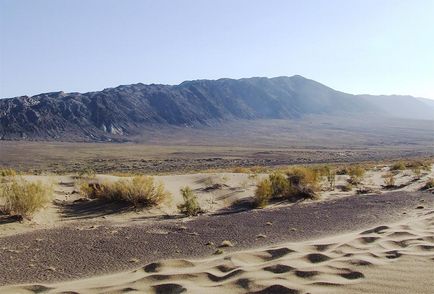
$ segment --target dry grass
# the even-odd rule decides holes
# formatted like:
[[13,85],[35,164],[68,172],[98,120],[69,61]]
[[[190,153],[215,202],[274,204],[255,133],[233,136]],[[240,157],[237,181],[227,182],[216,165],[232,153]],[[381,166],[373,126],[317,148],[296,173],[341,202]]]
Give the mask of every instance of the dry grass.
[[257,184],[257,188],[255,194],[255,202],[257,207],[265,207],[271,199],[279,199],[279,198],[292,200],[307,199],[319,199],[320,183],[320,174],[317,169],[304,167],[296,167],[288,170],[284,173],[278,171],[270,174],[268,178],[261,181]]
[[126,202],[136,207],[141,206],[155,206],[170,198],[170,193],[166,191],[162,183],[155,183],[154,178],[145,176],[139,176],[129,179],[121,179],[114,182],[96,183],[85,183],[81,185],[80,191],[83,196],[94,199],[104,199],[112,201]]
[[256,207],[262,208],[267,206],[273,194],[272,185],[271,181],[269,179],[265,179],[259,182],[258,182],[255,193],[255,203]]
[[28,182],[22,179],[14,179],[9,183],[0,185],[0,198],[3,203],[2,208],[2,212],[11,215],[16,215],[30,219],[35,212],[44,207],[51,201],[53,194],[53,190],[52,186],[44,184],[40,182]]
[[389,188],[390,187],[394,187],[395,185],[395,177],[394,173],[390,172],[382,176],[384,179],[384,183],[385,187]]
[[406,169],[406,164],[404,162],[400,161],[395,163],[390,167],[390,170],[395,171],[399,170],[401,171]]
[[197,199],[197,196],[189,186],[186,186],[180,190],[181,194],[185,203],[178,205],[178,210],[179,208],[180,212],[188,216],[195,216],[203,212],[203,211],[200,206]]
[[6,169],[0,169],[0,176],[5,177],[13,177],[17,175],[17,173],[14,169],[8,168],[4,168]]
[[351,183],[353,185],[358,185],[361,183],[366,172],[366,168],[364,166],[358,165],[352,165],[354,166],[350,166],[348,170],[348,175],[350,176],[349,183]]

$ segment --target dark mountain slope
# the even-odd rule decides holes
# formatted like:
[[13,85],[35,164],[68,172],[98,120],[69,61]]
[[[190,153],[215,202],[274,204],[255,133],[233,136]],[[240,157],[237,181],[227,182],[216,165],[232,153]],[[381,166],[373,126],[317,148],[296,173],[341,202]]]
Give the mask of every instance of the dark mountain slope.
[[82,141],[95,141],[128,140],[131,136],[140,134],[145,127],[158,128],[158,126],[208,126],[219,122],[235,120],[280,119],[300,118],[309,115],[323,114],[328,115],[356,115],[371,114],[380,115],[385,114],[384,110],[365,98],[336,91],[314,81],[298,76],[289,77],[263,78],[204,80],[188,81],[175,86],[135,84],[106,89],[98,92],[80,93],[67,93],[59,92],[43,94],[30,97],[26,96],[0,100],[0,139],[32,139]]

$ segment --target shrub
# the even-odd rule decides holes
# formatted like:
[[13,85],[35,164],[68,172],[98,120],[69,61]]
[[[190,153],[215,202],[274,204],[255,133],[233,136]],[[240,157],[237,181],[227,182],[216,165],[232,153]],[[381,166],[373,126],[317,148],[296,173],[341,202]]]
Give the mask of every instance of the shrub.
[[271,199],[284,198],[293,200],[304,199],[317,199],[318,197],[320,175],[316,170],[308,168],[296,167],[298,168],[293,168],[286,172],[286,176],[280,172],[271,173],[268,178],[261,181],[257,184],[257,188],[255,194],[255,198],[256,206],[261,207],[266,206]]
[[[293,194],[303,194],[304,198],[317,198],[314,194],[320,190],[320,180],[321,176],[319,171],[311,168],[301,167],[297,167],[292,169],[287,172],[288,179],[291,187],[290,192],[292,195],[288,196],[296,196]],[[306,194],[311,194],[310,196]]]
[[261,208],[265,207],[268,203],[272,196],[272,184],[271,182],[268,178],[258,182],[255,193],[255,203],[257,207],[261,207]]
[[96,174],[96,173],[93,169],[89,168],[85,168],[85,169],[79,171],[78,173],[78,177],[81,178],[91,179],[95,178]]
[[188,216],[195,216],[203,212],[197,200],[197,196],[192,190],[189,186],[186,186],[180,190],[183,198],[184,202],[183,204],[178,205],[178,209],[184,214]]
[[388,173],[384,175],[383,175],[385,187],[394,187],[395,185],[395,175],[391,172]]
[[170,192],[165,191],[163,183],[155,183],[153,177],[142,176],[138,176],[130,179],[121,179],[114,182],[96,183],[86,183],[81,185],[80,190],[81,194],[89,198],[107,199],[108,200],[130,203],[134,206],[154,206],[159,204],[170,197]]
[[334,190],[335,186],[336,172],[335,168],[333,168],[327,165],[326,165],[319,168],[318,171],[320,175],[321,176],[326,178],[329,185],[329,189],[332,190]]
[[351,166],[348,170],[348,174],[350,177],[349,182],[354,185],[359,185],[362,181],[366,171],[362,166],[357,165],[355,166]]
[[251,171],[247,168],[243,167],[235,167],[232,172],[235,173],[248,173]]
[[390,170],[396,171],[399,170],[405,170],[406,168],[406,164],[404,162],[400,161],[395,163],[390,167]]
[[13,177],[17,175],[17,172],[13,169],[8,168],[4,169],[0,169],[0,176],[5,177]]
[[286,176],[283,174],[279,172],[275,172],[269,175],[269,180],[271,183],[271,193],[273,198],[280,197],[284,197],[288,195],[290,188],[290,184]]
[[49,185],[47,185],[40,182],[28,182],[22,179],[15,179],[10,183],[0,185],[0,199],[2,199],[3,205],[2,211],[7,214],[12,215],[16,215],[30,219],[34,213],[48,204],[52,198],[53,188]]

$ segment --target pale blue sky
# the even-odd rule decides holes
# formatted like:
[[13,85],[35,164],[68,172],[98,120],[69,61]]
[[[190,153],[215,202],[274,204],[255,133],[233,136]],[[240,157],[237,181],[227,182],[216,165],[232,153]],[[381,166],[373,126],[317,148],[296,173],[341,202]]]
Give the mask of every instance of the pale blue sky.
[[138,82],[176,84],[185,80],[198,79],[235,78],[257,76],[303,75],[339,90],[351,93],[390,94],[410,94],[434,99],[434,0],[319,0],[315,1],[239,0],[191,1],[182,0],[164,1],[106,0],[0,0],[0,98],[54,91],[89,91]]

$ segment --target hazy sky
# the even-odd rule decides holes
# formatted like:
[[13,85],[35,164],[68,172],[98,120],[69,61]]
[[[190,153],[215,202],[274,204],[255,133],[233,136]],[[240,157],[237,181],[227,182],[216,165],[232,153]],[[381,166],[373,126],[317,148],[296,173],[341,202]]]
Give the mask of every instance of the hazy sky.
[[54,91],[89,91],[138,82],[176,84],[184,80],[198,79],[235,78],[257,76],[303,75],[339,90],[351,93],[390,94],[409,94],[434,99],[434,0],[356,0],[278,1],[268,0],[258,1],[216,0],[212,1],[158,0],[69,0],[36,1],[32,0],[0,0],[0,98]]

